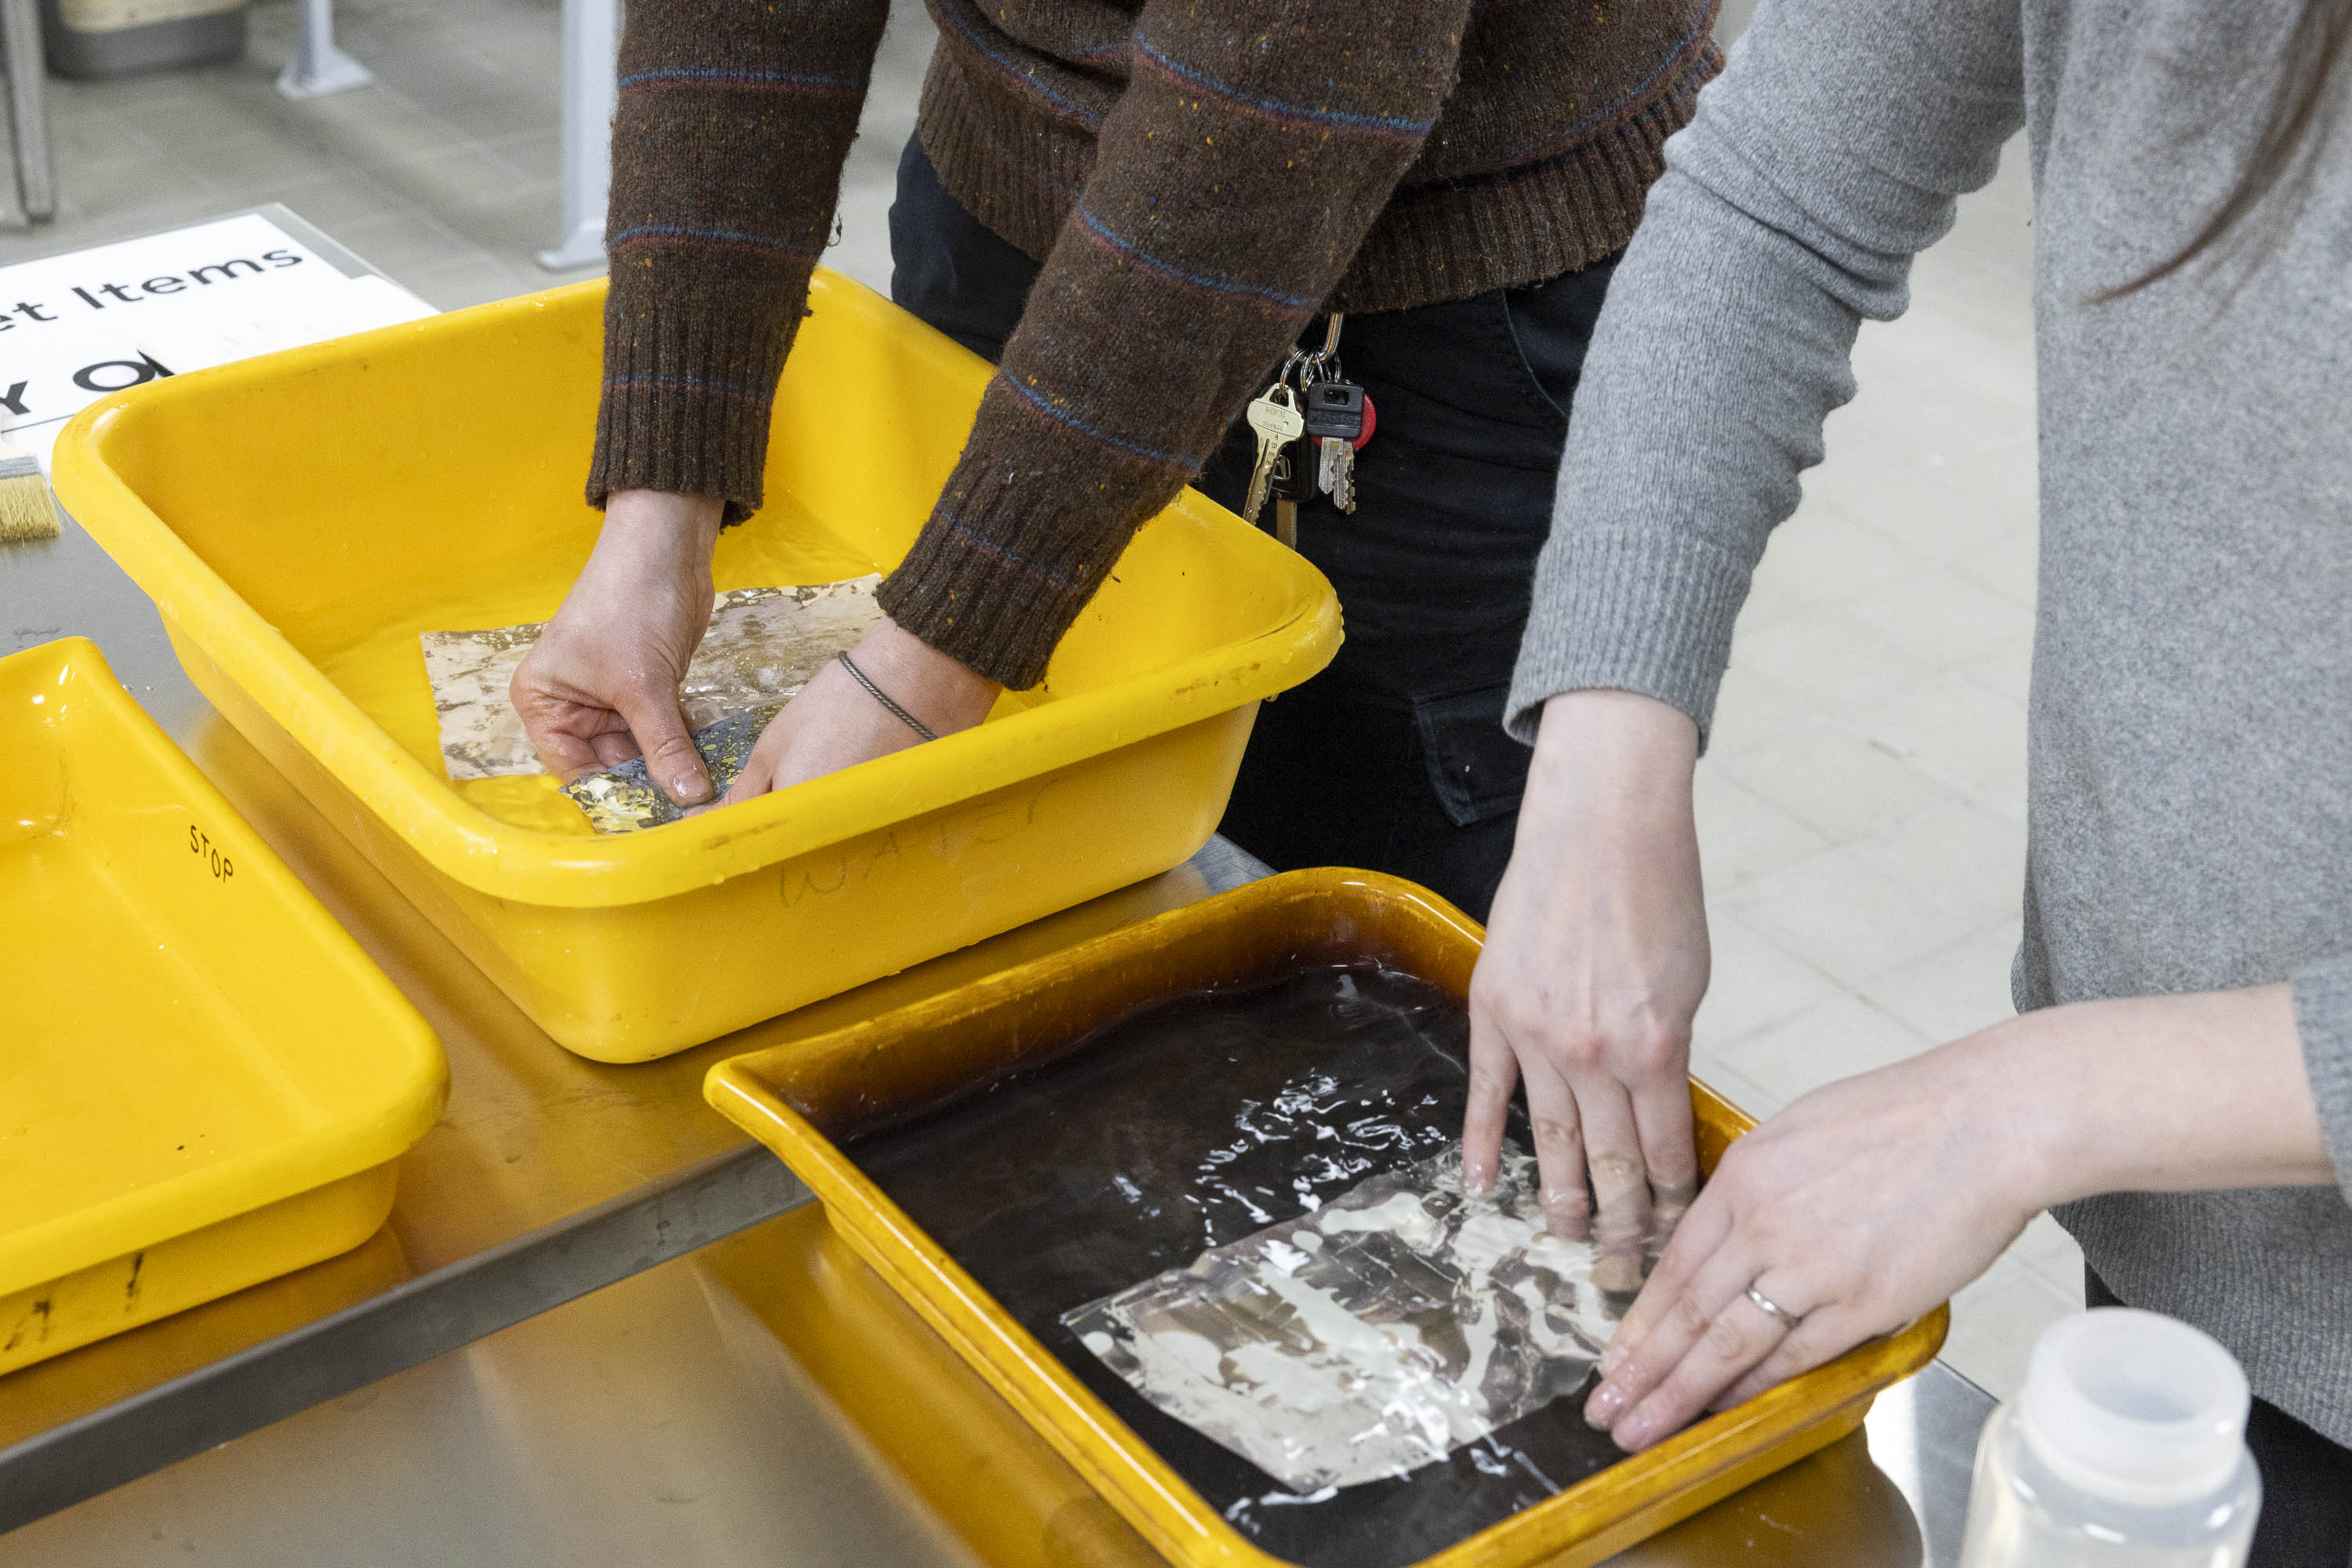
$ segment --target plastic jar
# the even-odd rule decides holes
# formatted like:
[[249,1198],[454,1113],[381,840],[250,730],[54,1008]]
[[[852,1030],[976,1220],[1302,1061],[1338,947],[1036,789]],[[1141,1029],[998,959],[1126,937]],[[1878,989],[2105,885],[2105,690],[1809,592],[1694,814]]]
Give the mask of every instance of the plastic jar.
[[2037,1341],[2023,1389],[1991,1416],[1978,1448],[1961,1568],[2238,1568],[2245,1562],[2261,1501],[2260,1477],[2242,1440],[2250,1399],[2246,1377],[2230,1352],[2202,1331],[2158,1313],[2105,1307],[2056,1322]]

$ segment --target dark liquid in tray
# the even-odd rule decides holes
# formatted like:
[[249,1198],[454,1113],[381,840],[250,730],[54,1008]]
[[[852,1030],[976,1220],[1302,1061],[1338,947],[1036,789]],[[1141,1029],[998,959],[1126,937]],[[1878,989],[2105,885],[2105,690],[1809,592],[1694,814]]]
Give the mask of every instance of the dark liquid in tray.
[[[1431,1154],[1459,1135],[1466,1087],[1467,1014],[1459,999],[1416,978],[1368,966],[1305,972],[1258,987],[1184,997],[1108,1026],[1065,1058],[916,1121],[855,1141],[848,1151],[862,1169],[1014,1317],[1232,1522],[1267,1551],[1311,1568],[1391,1568],[1417,1562],[1601,1469],[1622,1456],[1580,1419],[1582,1393],[1559,1400],[1407,1477],[1339,1489],[1319,1502],[1292,1496],[1265,1472],[1149,1404],[1061,1326],[1062,1313],[1305,1211],[1376,1173]],[[1524,1114],[1513,1109],[1513,1136],[1528,1147]]]

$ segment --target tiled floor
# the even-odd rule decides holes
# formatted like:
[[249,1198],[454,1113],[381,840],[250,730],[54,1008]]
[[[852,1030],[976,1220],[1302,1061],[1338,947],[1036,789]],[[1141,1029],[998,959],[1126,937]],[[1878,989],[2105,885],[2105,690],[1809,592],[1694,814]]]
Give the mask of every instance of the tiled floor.
[[[0,264],[167,228],[263,202],[278,200],[437,306],[453,309],[596,274],[599,267],[551,274],[533,257],[559,237],[558,0],[338,0],[337,43],[376,73],[375,85],[299,103],[282,99],[273,85],[299,33],[294,0],[265,0],[253,7],[247,56],[231,64],[113,82],[49,81],[49,109],[59,188],[58,219],[30,230],[0,231]],[[887,288],[887,209],[898,152],[912,126],[915,98],[931,37],[919,5],[900,4],[878,67],[866,126],[844,183],[844,236],[830,261],[878,288]]]
[[[1697,1069],[1745,1105],[1769,1111],[1823,1080],[1904,1056],[2004,1016],[2022,860],[2023,703],[2031,647],[2035,562],[2029,205],[2021,158],[2011,155],[1993,186],[1965,202],[1958,228],[1917,265],[1913,310],[1897,324],[1864,328],[1858,353],[1862,396],[1831,420],[1828,463],[1808,478],[1804,505],[1773,546],[1744,616],[1698,800],[1717,950],[1715,988],[1698,1020]],[[54,226],[0,237],[0,263],[152,230],[266,200],[280,200],[438,305],[451,308],[545,286],[531,252],[556,237],[557,58],[556,0],[342,0],[340,41],[379,74],[377,86],[296,105],[271,86],[295,37],[293,0],[264,0],[243,63],[119,84],[52,83],[62,211]],[[2014,1387],[2033,1333],[2080,1301],[2079,1256],[2046,1218],[1958,1302],[1949,1359],[1996,1393]],[[835,265],[880,288],[887,284],[887,205],[930,37],[918,7],[901,5],[846,176]]]

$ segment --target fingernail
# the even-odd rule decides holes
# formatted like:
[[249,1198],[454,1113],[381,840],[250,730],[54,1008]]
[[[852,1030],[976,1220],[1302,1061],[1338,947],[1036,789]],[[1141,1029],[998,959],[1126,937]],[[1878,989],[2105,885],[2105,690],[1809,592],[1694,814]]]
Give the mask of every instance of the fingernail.
[[1598,1364],[1599,1370],[1604,1380],[1612,1375],[1624,1364],[1631,1353],[1630,1347],[1621,1342],[1612,1342],[1604,1351]]
[[680,773],[674,778],[671,787],[673,797],[683,804],[698,804],[709,799],[711,793],[709,784],[705,780],[688,773]]
[[1626,1401],[1625,1392],[1617,1385],[1605,1382],[1590,1400],[1585,1409],[1584,1417],[1588,1425],[1599,1430],[1607,1431],[1622,1410]]
[[1633,1415],[1610,1430],[1612,1438],[1622,1450],[1629,1454],[1636,1452],[1647,1446],[1651,1438],[1651,1426],[1648,1416]]

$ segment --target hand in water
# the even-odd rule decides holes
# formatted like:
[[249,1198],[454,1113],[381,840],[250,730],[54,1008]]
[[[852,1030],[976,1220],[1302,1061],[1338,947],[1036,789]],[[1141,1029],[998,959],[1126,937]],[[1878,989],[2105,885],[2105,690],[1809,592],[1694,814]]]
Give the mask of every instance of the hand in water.
[[1696,1194],[1698,1173],[1686,1073],[1691,1022],[1708,982],[1709,956],[1690,793],[1697,735],[1691,720],[1661,701],[1622,690],[1585,690],[1556,696],[1547,704],[1509,866],[1495,901],[1486,944],[1471,983],[1471,1082],[1465,1131],[1465,1179],[1477,1187],[1491,1180],[1514,1084],[1525,1084],[1548,1220],[1559,1235],[1596,1243],[1596,1283],[1626,1292],[1640,1286],[1644,1239],[1671,1226]]
[[652,780],[681,806],[709,800],[711,788],[677,701],[678,684],[709,625],[713,601],[710,560],[722,511],[719,500],[645,490],[614,491],[596,546],[547,629],[520,664],[509,688],[510,700],[543,763],[563,782],[645,755]]
[[[1656,1443],[1708,1408],[1722,1408],[1821,1363],[1870,1337],[1896,1331],[1988,1268],[2042,1205],[2004,1167],[1998,1089],[1987,1054],[1967,1041],[1811,1091],[1729,1146],[1602,1356],[1603,1382],[1587,1402],[1587,1419],[1632,1452]],[[1748,1298],[1750,1286],[1795,1321],[1793,1329]]]
[[[2305,1061],[2293,988],[2283,983],[2242,991],[2101,1000],[2041,1009],[1887,1067],[1815,1089],[1730,1145],[1604,1353],[1586,1416],[1630,1452],[1655,1444],[1706,1409],[1723,1409],[1874,1337],[1897,1331],[1986,1270],[2040,1209],[2097,1194],[2336,1184]],[[1751,1289],[1794,1323],[1756,1304]]]
[[[920,743],[917,732],[872,697],[837,660],[819,672],[767,727],[724,800],[730,805]],[[860,670],[885,693],[940,736],[974,726],[984,719],[1002,689],[885,618],[871,629],[850,654]]]

